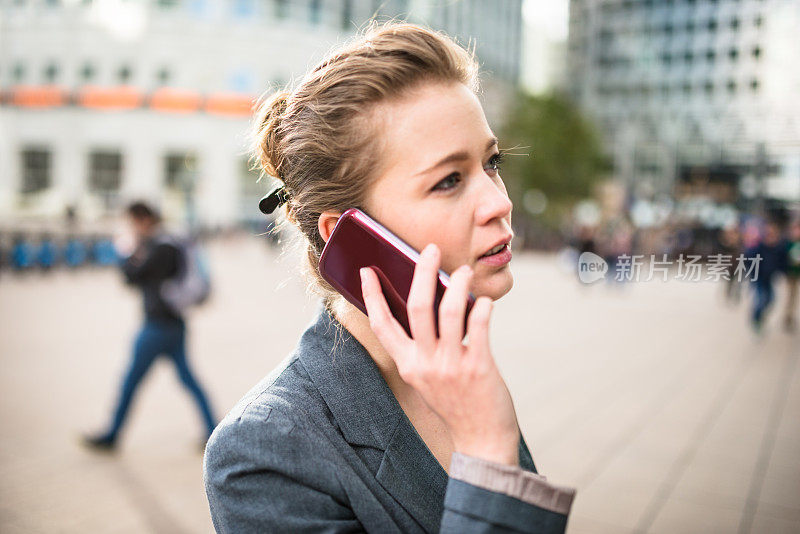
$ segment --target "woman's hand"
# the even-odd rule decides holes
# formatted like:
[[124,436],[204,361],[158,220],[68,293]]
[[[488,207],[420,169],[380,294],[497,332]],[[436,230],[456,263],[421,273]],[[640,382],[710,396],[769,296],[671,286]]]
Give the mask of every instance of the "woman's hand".
[[437,339],[434,318],[434,300],[440,259],[438,248],[433,243],[424,249],[415,270],[407,304],[412,340],[392,315],[384,297],[376,274],[369,267],[361,270],[362,290],[372,330],[394,361],[401,378],[415,389],[429,406],[446,423],[457,452],[508,465],[518,465],[519,429],[511,397],[491,354],[488,337],[492,302],[487,296],[478,298],[468,318],[467,327],[469,346],[462,343],[464,318],[472,271],[469,266],[464,265],[452,273],[450,286],[446,291],[439,306],[439,335]]

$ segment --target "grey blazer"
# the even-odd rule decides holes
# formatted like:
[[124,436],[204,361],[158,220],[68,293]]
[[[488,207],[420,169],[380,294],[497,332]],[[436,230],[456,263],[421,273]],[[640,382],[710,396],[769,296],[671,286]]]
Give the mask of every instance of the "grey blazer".
[[[216,428],[207,445],[204,461],[205,485],[214,526],[220,533],[281,532],[470,533],[503,532],[564,532],[568,515],[448,476],[409,421],[366,349],[322,307],[302,336],[295,350],[272,372],[247,393]],[[535,474],[534,462],[522,436],[519,449],[520,467]]]

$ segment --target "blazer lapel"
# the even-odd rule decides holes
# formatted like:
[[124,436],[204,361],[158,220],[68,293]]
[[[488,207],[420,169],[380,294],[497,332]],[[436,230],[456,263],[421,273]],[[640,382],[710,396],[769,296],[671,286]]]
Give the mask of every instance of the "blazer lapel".
[[410,514],[416,518],[427,532],[439,532],[448,475],[433,455],[406,416],[402,416],[385,452],[376,477],[382,486],[397,499]]
[[346,441],[354,446],[371,447],[385,451],[375,478],[426,532],[438,532],[443,509],[443,504],[448,476],[408,419],[375,363],[364,347],[323,307],[314,321],[300,339],[300,358],[339,426]]

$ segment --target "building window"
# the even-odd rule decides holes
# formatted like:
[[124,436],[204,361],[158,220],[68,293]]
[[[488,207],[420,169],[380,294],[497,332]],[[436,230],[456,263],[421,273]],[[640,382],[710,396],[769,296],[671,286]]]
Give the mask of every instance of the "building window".
[[89,63],[85,63],[82,67],[80,72],[80,76],[83,81],[86,82],[92,81],[95,75],[95,71],[94,66]]
[[706,53],[706,58],[707,62],[713,64],[715,60],[716,55],[714,50],[709,49]]
[[712,82],[710,81],[706,81],[704,85],[704,89],[706,94],[710,96],[711,95],[713,94],[714,90],[714,86]]
[[717,24],[716,20],[712,19],[710,20],[709,20],[707,24],[707,28],[709,32],[715,32],[717,28]]
[[247,19],[255,15],[256,10],[255,9],[254,0],[235,0],[233,3],[232,12],[235,17],[240,18]]
[[763,18],[761,15],[757,15],[754,20],[754,25],[757,27],[761,27],[763,23]]
[[179,0],[157,0],[157,2],[156,3],[158,7],[167,9],[171,9],[177,7],[179,4]]
[[693,59],[693,55],[691,51],[686,51],[684,54],[684,59],[685,63],[690,64],[692,63]]
[[752,53],[753,57],[757,60],[760,58],[761,54],[761,48],[758,46],[757,46],[753,48]]
[[731,48],[728,53],[728,55],[731,61],[735,61],[738,59],[738,55],[739,55],[738,49],[734,48]]
[[164,183],[167,188],[177,189],[185,191],[193,189],[197,170],[197,156],[193,153],[189,152],[187,153],[173,153],[167,154],[164,160],[165,179]]
[[752,92],[757,92],[759,88],[759,81],[755,79],[753,79],[750,83],[750,87]]
[[739,29],[740,23],[739,19],[735,17],[731,19],[730,24],[731,29],[735,31]]
[[119,152],[107,151],[95,151],[90,154],[90,166],[89,187],[91,192],[100,196],[106,209],[115,209],[122,180],[123,165],[122,154]]
[[686,29],[687,33],[692,34],[694,31],[695,27],[694,22],[690,21],[686,23]]
[[161,85],[166,85],[170,83],[171,79],[171,73],[166,67],[159,69],[156,76],[158,84]]
[[117,72],[119,82],[124,85],[129,83],[131,79],[132,75],[131,69],[128,65],[124,65],[118,70],[118,74]]
[[56,82],[58,75],[59,71],[58,66],[54,63],[49,63],[45,68],[44,74],[45,82],[51,84]]
[[21,151],[22,174],[21,193],[26,194],[35,193],[46,189],[50,187],[51,177],[51,154],[49,150],[40,148],[28,148]]
[[281,20],[288,18],[288,13],[289,5],[288,0],[274,0],[274,11],[276,19]]
[[352,0],[343,0],[342,6],[341,19],[341,26],[343,30],[348,31],[352,29]]
[[730,79],[727,83],[727,89],[729,93],[733,94],[736,92],[737,86],[735,81]]
[[309,7],[309,20],[312,25],[316,25],[320,24],[321,20],[322,11],[321,7],[321,0],[311,0]]
[[18,83],[22,82],[25,77],[25,67],[23,63],[19,62],[14,65],[12,72],[12,77],[14,82]]

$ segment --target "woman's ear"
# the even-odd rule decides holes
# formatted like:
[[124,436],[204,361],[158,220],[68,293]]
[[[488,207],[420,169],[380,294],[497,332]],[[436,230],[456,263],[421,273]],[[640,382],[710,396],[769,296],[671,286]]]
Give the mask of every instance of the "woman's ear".
[[338,220],[342,213],[333,211],[326,211],[321,213],[318,222],[318,230],[324,242],[327,242]]

